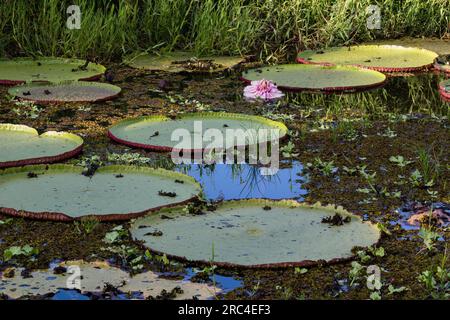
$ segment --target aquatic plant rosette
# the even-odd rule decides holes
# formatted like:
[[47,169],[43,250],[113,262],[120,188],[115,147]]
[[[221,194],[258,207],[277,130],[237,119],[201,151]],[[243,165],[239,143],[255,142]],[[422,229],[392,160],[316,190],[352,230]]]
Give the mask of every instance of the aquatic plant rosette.
[[0,84],[13,85],[29,82],[43,82],[58,83],[64,81],[71,81],[82,80],[89,81],[99,79],[106,70],[104,66],[94,63],[90,63],[85,67],[86,60],[59,58],[41,57],[36,59],[30,58],[0,59]]
[[[145,247],[154,252],[185,261],[211,264],[223,267],[265,268],[295,266],[311,266],[319,264],[332,264],[350,260],[353,256],[351,251],[354,246],[366,247],[376,244],[381,236],[376,226],[350,213],[339,207],[303,204],[290,200],[275,201],[263,200],[224,201],[215,210],[193,215],[186,212],[181,208],[167,209],[138,219],[131,225],[131,234],[135,240],[142,241]],[[324,217],[332,216],[337,213],[350,220],[337,227],[321,222]]]
[[114,166],[100,167],[92,177],[83,175],[84,168],[79,166],[63,165],[53,165],[27,166],[19,168],[10,168],[0,172],[0,213],[28,218],[59,221],[70,221],[87,216],[94,216],[101,221],[126,220],[166,207],[184,204],[198,197],[201,191],[201,187],[194,179],[183,174],[161,169],[153,169],[148,167]]
[[203,72],[207,73],[224,71],[228,69],[233,69],[244,61],[244,58],[237,56],[202,56],[198,57],[195,53],[184,51],[176,51],[174,52],[163,53],[159,55],[151,55],[145,52],[136,54],[125,59],[125,63],[130,66],[137,69],[141,69],[149,71],[163,71],[172,73],[187,72]]
[[297,64],[285,64],[246,70],[242,75],[242,80],[247,83],[267,79],[276,84],[279,89],[290,91],[307,91],[330,92],[351,92],[365,90],[382,86],[386,80],[386,76],[380,72],[351,66],[328,66]]
[[33,164],[37,164],[58,162],[75,156],[81,152],[83,147],[83,139],[76,135],[65,132],[48,131],[40,135],[35,129],[24,125],[6,124],[0,124],[0,168],[13,167]]
[[[286,136],[288,129],[283,123],[271,120],[263,117],[240,114],[216,112],[206,112],[204,113],[192,113],[182,114],[174,119],[163,115],[147,116],[123,120],[110,127],[108,131],[108,135],[112,140],[125,145],[133,147],[165,152],[169,152],[177,148],[178,141],[171,141],[172,134],[175,130],[184,129],[190,132],[192,141],[202,141],[204,132],[210,129],[220,130],[225,138],[228,130],[248,130],[271,129],[278,130],[280,139]],[[181,148],[185,151],[191,150],[196,151],[202,150],[205,146],[198,148],[193,142],[190,147]],[[201,123],[201,132],[194,131],[196,123]],[[246,142],[250,144],[252,137]],[[258,144],[265,141],[258,140]]]
[[251,81],[250,85],[249,85],[244,88],[244,96],[249,99],[262,99],[267,101],[277,99],[283,97],[284,95],[276,86],[275,84],[268,80],[262,79],[263,80]]
[[439,90],[442,97],[445,101],[450,102],[450,79],[446,79],[448,80],[442,81],[439,85]]
[[13,87],[8,90],[9,94],[20,100],[31,101],[42,104],[70,102],[99,102],[113,99],[119,95],[121,91],[121,88],[107,83],[102,83],[79,81],[74,81],[72,82],[66,82],[55,84],[45,84],[39,83],[27,84]]
[[423,70],[432,67],[435,59],[438,55],[435,52],[424,49],[398,46],[394,45],[360,45],[362,46],[340,47],[335,47],[319,50],[309,50],[298,53],[297,62],[305,64],[336,65],[351,65],[358,66],[383,72],[411,72]]

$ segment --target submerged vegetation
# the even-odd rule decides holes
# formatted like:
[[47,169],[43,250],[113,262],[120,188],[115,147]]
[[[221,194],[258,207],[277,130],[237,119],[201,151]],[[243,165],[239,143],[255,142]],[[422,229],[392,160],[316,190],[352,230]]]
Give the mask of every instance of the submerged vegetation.
[[83,30],[68,30],[65,25],[67,17],[66,10],[73,1],[48,0],[31,2],[26,0],[5,0],[0,3],[0,56],[15,54],[79,57],[89,57],[99,59],[120,59],[123,55],[139,50],[163,50],[186,49],[193,50],[198,54],[255,55],[271,62],[277,62],[288,55],[294,56],[298,50],[323,46],[347,45],[374,39],[395,38],[406,35],[442,37],[449,30],[450,2],[446,0],[411,1],[380,0],[375,2],[382,10],[382,30],[370,30],[365,26],[369,14],[366,10],[374,1],[295,0],[291,1],[203,0],[172,0],[164,1],[152,0],[76,1],[82,12]]

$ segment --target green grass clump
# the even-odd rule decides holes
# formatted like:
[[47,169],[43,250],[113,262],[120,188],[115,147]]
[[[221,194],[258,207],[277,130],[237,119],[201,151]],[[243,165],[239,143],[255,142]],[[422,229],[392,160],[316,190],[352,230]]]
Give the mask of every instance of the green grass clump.
[[[45,0],[39,1],[17,0],[5,0],[0,2],[0,54],[57,55],[84,57],[93,56],[108,60],[120,59],[124,54],[138,50],[157,50],[191,49],[200,54],[257,54],[259,58],[274,62],[292,55],[298,50],[323,46],[346,45],[374,39],[393,38],[403,36],[433,36],[440,37],[449,32],[450,0],[407,0],[403,1],[391,0],[293,0],[289,1],[279,0],[201,0],[137,0],[91,1]],[[81,31],[66,29],[67,7],[74,3],[80,6],[82,15]],[[368,16],[367,7],[374,4],[381,8],[381,30],[369,30],[366,25]]]

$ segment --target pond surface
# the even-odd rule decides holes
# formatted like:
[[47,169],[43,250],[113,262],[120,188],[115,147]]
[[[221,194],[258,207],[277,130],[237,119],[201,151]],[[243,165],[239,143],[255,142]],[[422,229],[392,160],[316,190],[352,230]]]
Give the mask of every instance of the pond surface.
[[[247,164],[207,166],[203,165],[175,166],[171,163],[169,168],[193,177],[202,185],[205,197],[211,201],[255,198],[286,199],[339,205],[369,221],[384,224],[393,235],[384,238],[376,245],[385,249],[387,255],[370,260],[389,273],[383,273],[382,297],[413,299],[429,298],[429,293],[417,279],[422,272],[434,268],[441,259],[449,232],[448,227],[435,229],[441,235],[432,254],[423,251],[423,240],[418,237],[418,228],[404,224],[410,212],[398,209],[407,201],[448,202],[449,161],[450,139],[449,125],[450,107],[439,96],[438,85],[446,76],[434,72],[389,76],[384,87],[364,92],[349,94],[288,93],[283,99],[276,103],[248,102],[243,97],[243,86],[238,74],[204,75],[148,73],[113,65],[116,74],[113,84],[122,88],[122,94],[115,100],[93,104],[69,104],[41,106],[14,102],[7,98],[7,87],[0,87],[0,122],[29,125],[42,132],[50,130],[68,131],[82,136],[85,141],[84,155],[67,162],[79,162],[82,156],[98,155],[106,162],[107,153],[137,152],[148,158],[165,157],[170,162],[169,155],[135,149],[130,149],[110,141],[105,134],[109,126],[125,118],[159,114],[170,115],[193,112],[222,111],[264,116],[285,123],[291,131],[299,133],[289,138],[295,145],[295,155],[289,160],[283,160],[279,172],[272,176],[262,176],[259,167]],[[257,297],[280,299],[323,299],[335,297],[337,291],[342,299],[369,299],[365,286],[351,286],[349,276],[350,264],[339,264],[332,267],[310,268],[306,273],[296,274],[292,268],[284,270],[231,270],[225,273],[217,272],[213,279],[229,298],[247,298],[238,289],[250,290],[258,282]],[[89,235],[78,233],[72,224],[14,219],[10,225],[0,225],[0,253],[12,246],[31,244],[41,250],[33,260],[23,257],[8,264],[0,264],[1,269],[15,263],[32,268],[46,268],[51,260],[62,257],[87,259],[100,254],[105,260],[113,257],[104,251],[104,235],[112,229],[111,225],[101,224]],[[441,164],[432,187],[414,187],[409,180],[414,169],[424,170],[416,150],[424,149],[430,157],[430,164]],[[57,300],[73,299],[80,300],[93,299],[91,295],[72,290],[61,289],[51,298]],[[306,175],[303,170],[307,163],[314,163],[318,158],[325,162],[333,161],[331,174],[327,175],[323,168],[314,168]],[[182,267],[181,275],[187,282],[199,271],[181,263]],[[402,168],[391,162],[389,157],[401,155],[413,163]],[[369,174],[376,173],[372,189],[357,169],[365,166]],[[402,293],[388,295],[386,289],[389,285],[409,287]],[[126,294],[120,293],[112,299],[130,299]],[[166,268],[157,266],[159,273],[163,274]],[[380,195],[384,187],[389,195]],[[344,166],[355,172],[345,172]],[[391,196],[396,192],[400,192],[399,197]],[[2,222],[8,217],[0,216]],[[450,259],[445,264],[450,268]]]
[[220,200],[235,200],[240,199],[263,198],[278,200],[281,199],[290,199],[303,200],[308,191],[301,185],[306,181],[302,176],[303,165],[298,161],[285,161],[281,163],[282,166],[276,174],[272,175],[262,175],[259,167],[247,164],[232,165],[222,164],[207,166],[200,164],[184,165],[177,167],[177,171],[184,173],[196,179],[202,185],[204,196],[209,200],[215,201]]

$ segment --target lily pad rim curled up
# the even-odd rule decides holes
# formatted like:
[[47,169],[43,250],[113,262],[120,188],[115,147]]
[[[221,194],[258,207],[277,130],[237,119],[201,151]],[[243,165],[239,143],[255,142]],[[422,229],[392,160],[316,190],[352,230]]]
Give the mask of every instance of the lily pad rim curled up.
[[[0,139],[2,132],[16,132],[20,134],[26,133],[39,138],[63,138],[74,142],[73,148],[63,153],[55,155],[39,156],[32,156],[29,158],[0,162],[0,168],[16,167],[21,166],[37,164],[48,164],[68,159],[73,157],[81,153],[84,145],[84,140],[79,136],[68,132],[60,131],[47,131],[39,135],[38,131],[31,127],[24,125],[4,123],[0,123]],[[21,148],[21,144],[17,144],[17,148]],[[1,149],[2,142],[0,142],[0,147]]]
[[[381,233],[374,223],[369,221],[365,221],[359,216],[349,212],[340,206],[330,205],[323,205],[319,202],[313,204],[291,200],[251,199],[243,200],[230,200],[221,202],[215,210],[198,216],[187,217],[188,214],[182,213],[184,208],[178,207],[166,208],[154,213],[142,217],[133,221],[130,230],[133,239],[140,241],[144,241],[142,245],[144,249],[148,249],[150,252],[161,255],[165,254],[169,258],[189,263],[201,265],[211,265],[211,263],[219,267],[228,268],[271,269],[275,268],[298,267],[311,267],[321,265],[332,265],[354,260],[357,256],[352,253],[348,256],[340,257],[338,256],[328,260],[322,259],[294,261],[296,260],[268,263],[246,264],[224,261],[211,260],[209,256],[202,259],[189,259],[188,257],[175,254],[147,245],[143,239],[146,235],[146,227],[158,228],[158,223],[152,223],[152,219],[156,219],[170,223],[180,215],[187,219],[194,219],[216,214],[216,211],[223,209],[232,208],[241,209],[246,206],[261,208],[261,212],[266,210],[271,211],[273,207],[300,208],[311,210],[319,210],[323,213],[330,215],[338,214],[344,216],[350,216],[353,223],[359,223],[362,225],[367,225],[371,228],[376,239],[370,245],[377,246],[381,237]],[[226,227],[219,232],[227,232]],[[329,228],[339,228],[342,226],[333,226]],[[156,237],[159,241],[163,241],[160,237]],[[222,221],[228,221],[224,216]]]
[[[200,197],[202,190],[201,185],[193,178],[187,175],[181,173],[160,168],[143,167],[124,165],[110,165],[97,168],[96,174],[107,173],[120,173],[124,175],[129,173],[163,177],[172,181],[183,181],[183,186],[192,189],[192,196],[184,200],[155,207],[149,207],[142,211],[137,212],[98,214],[94,212],[73,217],[63,212],[35,212],[18,208],[4,207],[0,207],[0,213],[11,216],[40,220],[68,222],[79,220],[86,218],[94,218],[100,221],[125,221],[142,216],[155,211],[168,207],[184,205]],[[0,170],[0,181],[2,181],[2,176],[8,177],[9,176],[14,179],[20,178],[27,179],[27,174],[31,173],[37,173],[37,180],[41,173],[52,172],[73,173],[81,176],[83,172],[84,168],[79,166],[64,164],[54,164],[52,165],[33,165]],[[6,180],[1,183],[7,183]],[[118,179],[117,175],[114,179]],[[90,179],[88,176],[84,178]]]

